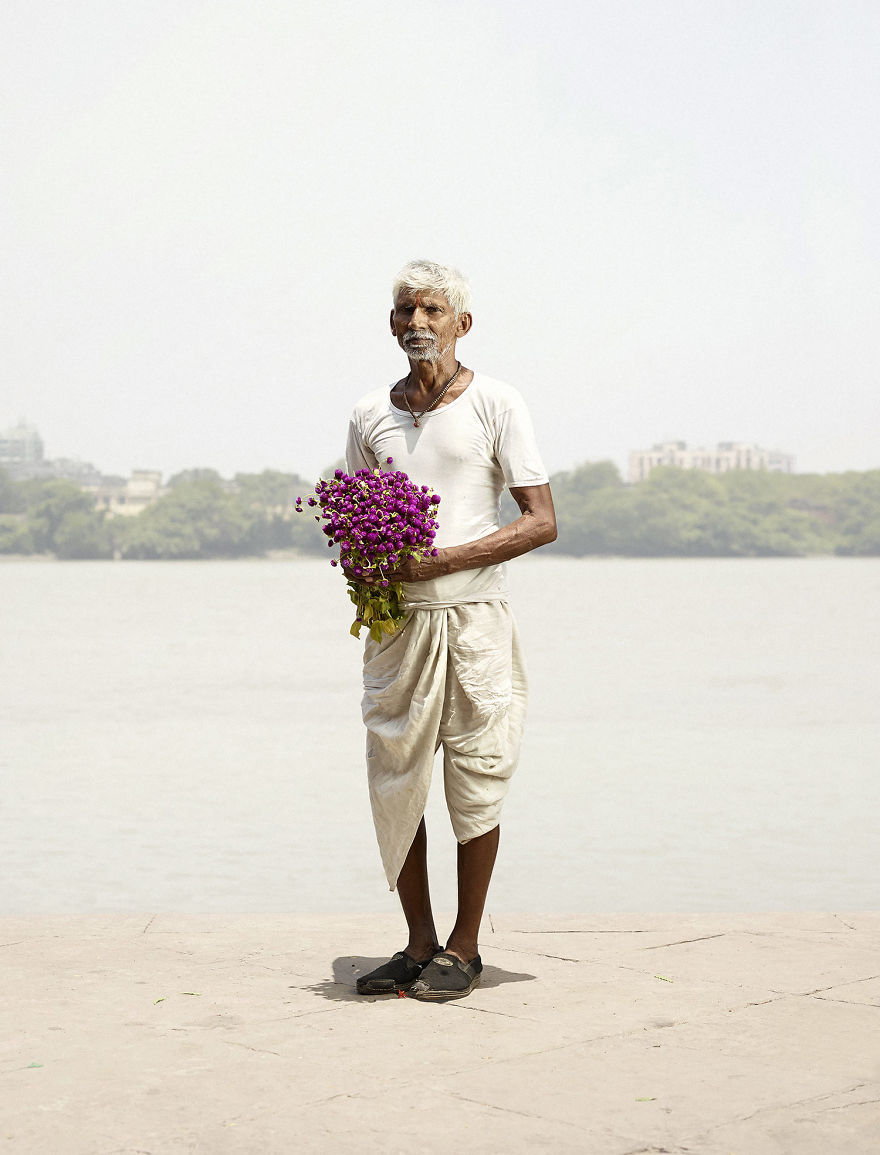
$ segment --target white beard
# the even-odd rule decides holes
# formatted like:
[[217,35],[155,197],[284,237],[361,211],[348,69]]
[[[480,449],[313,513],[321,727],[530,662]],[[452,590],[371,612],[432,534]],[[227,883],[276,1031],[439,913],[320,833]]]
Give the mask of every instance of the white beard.
[[[452,341],[444,350],[438,350],[436,339],[433,335],[415,334],[406,333],[403,338],[404,349],[410,359],[415,361],[438,362],[442,359],[452,346]],[[420,339],[431,343],[425,347],[419,348],[412,348],[408,342],[407,337],[411,340]]]

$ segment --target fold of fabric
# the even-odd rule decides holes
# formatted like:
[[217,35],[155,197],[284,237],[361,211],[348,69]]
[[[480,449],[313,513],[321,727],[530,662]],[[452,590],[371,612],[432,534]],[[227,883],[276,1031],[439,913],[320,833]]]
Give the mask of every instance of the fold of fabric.
[[514,618],[507,602],[493,601],[417,610],[399,632],[377,643],[369,639],[365,644],[363,717],[367,730],[367,773],[373,817],[386,876],[392,891],[423,815],[431,781],[435,752],[443,745],[445,793],[455,836],[462,844],[492,829],[498,822],[510,779],[518,761],[527,701],[526,676]]

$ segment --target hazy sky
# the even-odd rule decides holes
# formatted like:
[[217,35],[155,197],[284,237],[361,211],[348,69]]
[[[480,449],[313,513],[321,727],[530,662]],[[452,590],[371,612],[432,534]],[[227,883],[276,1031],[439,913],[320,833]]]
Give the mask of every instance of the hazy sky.
[[519,386],[528,398],[550,470],[607,457],[623,465],[627,451],[671,436],[699,444],[742,439],[793,452],[801,471],[880,467],[878,177],[880,7],[875,0],[613,0],[386,2],[379,0],[6,0],[0,18],[3,336],[0,429],[23,417],[38,425],[50,456],[80,456],[108,472],[212,466],[226,474],[272,467],[313,474],[340,455],[352,402],[364,391],[404,375],[407,364],[387,330],[391,278],[405,260],[419,255],[458,264],[473,280],[475,325],[459,349],[464,363]]

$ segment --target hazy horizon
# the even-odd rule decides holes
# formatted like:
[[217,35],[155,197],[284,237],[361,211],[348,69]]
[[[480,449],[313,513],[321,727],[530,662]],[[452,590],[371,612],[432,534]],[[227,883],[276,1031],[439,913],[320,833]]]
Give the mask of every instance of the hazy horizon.
[[[259,474],[265,471],[276,470],[276,466],[266,466],[245,470],[222,470],[209,460],[182,466],[173,470],[161,470],[149,464],[138,463],[120,471],[112,471],[102,468],[101,463],[88,460],[75,453],[50,454],[47,449],[44,454],[44,460],[66,460],[93,466],[104,476],[129,478],[135,471],[160,472],[163,486],[178,473],[202,470],[214,470],[225,480],[232,480],[236,474]],[[317,480],[319,476],[326,476],[327,472],[344,462],[344,453],[337,458],[327,462],[312,474],[293,464],[278,471],[297,475],[305,481]],[[626,460],[614,461],[609,454],[604,458],[595,458],[574,463],[561,469],[547,468],[551,476],[583,465],[598,464],[610,461],[617,466],[624,481],[628,481],[628,464]],[[845,468],[838,470],[812,471],[824,473],[841,473],[853,471]],[[801,475],[808,471],[797,468],[797,462],[793,474]],[[0,436],[8,427],[0,426]],[[26,422],[29,426],[35,426],[34,422]],[[11,422],[12,427],[18,422]]]
[[553,0],[544,5],[452,0],[443,5],[265,0],[153,0],[121,6],[105,0],[36,1],[8,6],[3,18],[0,124],[8,179],[2,199],[4,369],[0,429],[23,417],[39,429],[49,457],[78,457],[108,474],[209,467],[226,476],[272,468],[314,476],[342,453],[349,412],[360,394],[403,375],[407,364],[388,333],[391,280],[403,261],[421,255],[459,265],[473,282],[475,325],[459,350],[465,364],[519,386],[529,402],[549,471],[607,458],[625,471],[627,452],[669,439],[710,447],[721,441],[752,442],[795,455],[798,473],[876,469],[880,188],[875,126],[880,108],[876,70],[880,9],[868,2],[677,0],[665,5]]

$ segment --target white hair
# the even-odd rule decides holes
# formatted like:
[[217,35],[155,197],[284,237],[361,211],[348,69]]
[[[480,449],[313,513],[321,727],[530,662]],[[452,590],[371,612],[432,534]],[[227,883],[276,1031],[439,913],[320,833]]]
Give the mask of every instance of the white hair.
[[442,293],[453,309],[456,318],[462,313],[471,311],[471,291],[469,283],[462,273],[453,267],[422,259],[408,262],[400,271],[394,281],[392,289],[392,299],[395,304],[402,289],[428,291]]

